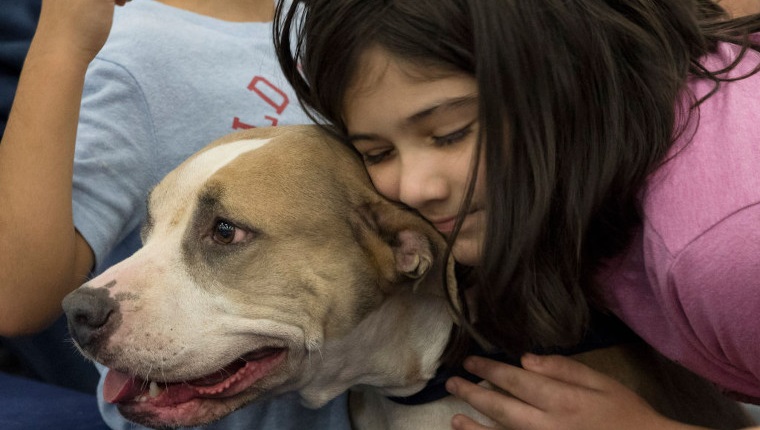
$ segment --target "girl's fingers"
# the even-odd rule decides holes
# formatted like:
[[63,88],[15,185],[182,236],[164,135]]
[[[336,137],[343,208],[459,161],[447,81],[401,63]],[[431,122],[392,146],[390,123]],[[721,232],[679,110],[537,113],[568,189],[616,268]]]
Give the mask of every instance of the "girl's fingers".
[[522,359],[522,364],[525,369],[545,376],[553,379],[566,382],[570,384],[595,390],[600,390],[608,387],[613,380],[609,377],[577,361],[567,357],[557,355],[545,356],[541,356],[530,354],[526,354]]
[[555,380],[549,377],[514,366],[480,357],[469,357],[463,362],[466,370],[488,381],[495,386],[509,393],[516,398],[541,410],[545,410],[556,403],[568,387],[564,382]]
[[[526,355],[523,360],[524,369],[480,357],[468,357],[463,366],[472,373],[511,394],[511,396],[476,385],[459,378],[449,379],[446,387],[450,392],[496,422],[508,428],[516,428],[528,430],[564,428],[571,429],[609,429],[612,423],[618,423],[616,429],[667,428],[666,424],[674,424],[658,414],[638,395],[613,379],[569,358],[558,356],[539,356]],[[462,420],[462,429],[479,429],[466,420]]]
[[487,427],[478,423],[470,418],[464,415],[458,414],[453,417],[452,422],[452,430],[492,430],[492,427]]
[[[509,428],[516,428],[527,429],[531,428],[530,424],[540,423],[541,411],[515,398],[481,386],[457,377],[447,380],[446,387],[451,394],[462,400],[484,415]],[[470,427],[461,427],[468,429],[476,429],[488,427],[472,427],[472,423],[466,423],[465,419],[459,418]]]

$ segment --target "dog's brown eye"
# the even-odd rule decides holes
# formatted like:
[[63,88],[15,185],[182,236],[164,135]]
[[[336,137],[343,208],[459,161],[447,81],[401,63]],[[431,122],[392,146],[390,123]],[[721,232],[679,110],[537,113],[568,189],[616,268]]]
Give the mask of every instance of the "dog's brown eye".
[[213,236],[212,236],[215,241],[222,244],[230,244],[234,242],[237,235],[237,228],[233,225],[228,222],[223,220],[218,220],[214,227]]

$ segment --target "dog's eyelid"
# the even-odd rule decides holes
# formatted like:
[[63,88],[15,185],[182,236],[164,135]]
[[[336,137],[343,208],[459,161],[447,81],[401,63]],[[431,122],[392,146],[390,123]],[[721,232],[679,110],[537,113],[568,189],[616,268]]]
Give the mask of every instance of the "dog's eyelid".
[[257,229],[247,223],[247,222],[234,219],[226,216],[219,215],[214,218],[212,225],[216,226],[215,225],[220,222],[224,222],[234,226],[235,227],[247,231],[251,233],[256,233]]

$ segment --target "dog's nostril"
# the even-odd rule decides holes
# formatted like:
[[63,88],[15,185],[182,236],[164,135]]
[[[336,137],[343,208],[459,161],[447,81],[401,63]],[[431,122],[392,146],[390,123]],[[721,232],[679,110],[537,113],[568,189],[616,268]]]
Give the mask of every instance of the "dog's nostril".
[[73,319],[75,324],[80,325],[84,325],[93,328],[97,328],[103,326],[108,320],[111,314],[111,311],[105,314],[97,312],[95,313],[80,312],[75,315]]

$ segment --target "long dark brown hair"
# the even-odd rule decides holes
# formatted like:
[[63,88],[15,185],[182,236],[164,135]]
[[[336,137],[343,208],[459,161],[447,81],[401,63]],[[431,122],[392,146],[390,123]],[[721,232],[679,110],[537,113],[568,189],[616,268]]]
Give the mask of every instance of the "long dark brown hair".
[[[716,91],[726,70],[706,70],[698,61],[723,41],[758,50],[748,34],[760,31],[760,15],[731,20],[717,4],[704,0],[293,0],[291,5],[279,4],[275,20],[275,43],[282,68],[311,117],[341,137],[347,133],[342,113],[347,88],[356,77],[361,53],[376,45],[393,55],[432,70],[469,73],[477,79],[479,91],[480,150],[485,152],[488,221],[481,266],[474,268],[479,285],[473,311],[477,316],[476,330],[489,342],[509,352],[519,353],[538,347],[570,345],[578,341],[588,324],[589,310],[595,303],[593,276],[602,260],[624,251],[641,222],[640,193],[648,176],[663,163],[680,129],[676,106],[684,96],[688,76],[714,81]],[[686,113],[695,115],[699,100],[692,99]]]

